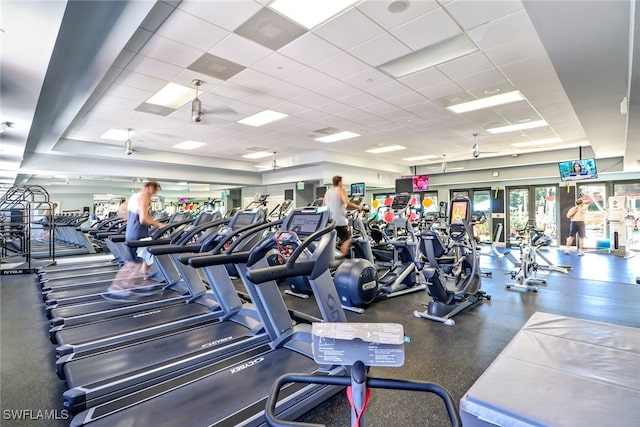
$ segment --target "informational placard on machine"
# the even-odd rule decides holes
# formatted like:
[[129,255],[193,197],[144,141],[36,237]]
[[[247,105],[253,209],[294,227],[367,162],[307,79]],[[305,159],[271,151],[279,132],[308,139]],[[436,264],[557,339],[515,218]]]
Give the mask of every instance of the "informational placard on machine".
[[404,365],[404,334],[402,325],[394,323],[313,323],[312,327],[313,347],[314,360],[320,364],[326,364],[352,365],[357,361],[361,361],[367,366],[379,366],[398,367]]

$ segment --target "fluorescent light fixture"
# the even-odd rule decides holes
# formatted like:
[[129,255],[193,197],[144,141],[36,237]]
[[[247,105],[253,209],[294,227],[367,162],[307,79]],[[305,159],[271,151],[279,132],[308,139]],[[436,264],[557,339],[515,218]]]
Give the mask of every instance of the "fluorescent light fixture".
[[494,128],[486,129],[489,133],[493,134],[504,133],[514,131],[524,130],[546,126],[548,125],[546,121],[542,120],[536,120],[538,121],[533,121],[511,125],[499,127]]
[[524,96],[518,90],[497,95],[458,104],[445,107],[448,109],[456,113],[462,113],[482,109],[514,102],[524,100]]
[[185,150],[192,150],[203,146],[207,144],[203,142],[202,142],[187,140],[183,142],[173,146],[171,147],[173,148]]
[[477,51],[479,49],[466,34],[463,33],[450,38],[410,53],[402,57],[392,60],[377,67],[394,77],[399,78],[421,70],[429,68]]
[[398,145],[392,145],[390,146],[380,147],[378,148],[366,150],[366,152],[376,154],[389,152],[401,150],[406,149],[406,147]]
[[331,143],[352,138],[360,136],[360,134],[355,133],[347,131],[337,133],[317,138],[313,140],[326,143]]
[[278,12],[305,27],[310,29],[336,15],[356,3],[361,0],[325,0],[319,1],[283,0],[277,0],[268,6]]
[[111,129],[106,132],[99,138],[123,142],[127,140],[129,136],[133,135],[134,132],[123,129]]
[[265,110],[261,112],[245,118],[236,122],[243,124],[256,127],[288,117],[289,115],[270,110]]
[[258,159],[268,157],[273,155],[273,153],[271,152],[254,152],[248,154],[242,155],[243,158],[252,159]]
[[161,89],[145,102],[152,104],[159,105],[169,108],[178,109],[191,100],[196,96],[196,90],[192,88],[173,83],[169,83]]
[[441,156],[433,155],[422,155],[424,156],[411,157],[405,158],[402,160],[407,161],[414,161],[427,160],[437,158]]
[[557,137],[555,138],[551,138],[542,140],[532,141],[528,141],[516,143],[513,143],[512,146],[517,147],[526,147],[533,146],[546,145],[561,142],[561,138]]

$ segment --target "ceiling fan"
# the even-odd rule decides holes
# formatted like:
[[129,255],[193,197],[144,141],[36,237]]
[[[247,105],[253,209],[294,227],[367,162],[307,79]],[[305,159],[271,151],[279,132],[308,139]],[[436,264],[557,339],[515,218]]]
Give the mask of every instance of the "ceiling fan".
[[202,121],[205,114],[224,115],[231,115],[235,116],[239,113],[232,108],[227,106],[223,106],[208,110],[203,109],[201,100],[199,98],[199,88],[204,82],[198,79],[193,79],[192,83],[195,87],[196,93],[195,97],[192,101],[191,118],[195,123],[199,123]]
[[[472,134],[474,138],[474,143],[472,147],[472,152],[473,158],[479,158],[481,153],[480,147],[477,138],[479,134],[477,132]],[[486,154],[496,153],[500,153],[496,151],[482,151],[482,153],[488,153]]]
[[435,164],[427,167],[427,171],[430,171],[434,173],[440,172],[441,173],[446,173],[451,171],[462,170],[465,168],[463,167],[450,167],[447,162],[446,159],[447,155],[445,154],[441,154],[442,161],[439,165]]
[[276,159],[276,153],[274,150],[273,155],[273,157],[270,165],[262,164],[256,164],[255,167],[262,170],[266,170],[270,169],[273,171],[282,167],[278,165]]

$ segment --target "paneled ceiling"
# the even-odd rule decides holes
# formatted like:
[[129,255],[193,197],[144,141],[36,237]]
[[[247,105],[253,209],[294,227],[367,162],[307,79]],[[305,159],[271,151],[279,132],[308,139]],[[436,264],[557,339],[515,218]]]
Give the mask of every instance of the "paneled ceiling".
[[[398,177],[417,165],[471,160],[475,141],[483,158],[495,158],[495,165],[507,165],[513,155],[544,151],[548,162],[555,162],[570,149],[590,148],[597,157],[623,157],[625,171],[640,171],[638,15],[634,1],[404,0],[362,0],[309,29],[277,12],[271,0],[147,1],[57,1],[3,0],[0,5],[2,54],[1,121],[8,124],[1,135],[0,178],[5,186],[63,176],[71,179],[129,181],[139,177],[230,186],[259,185],[296,176],[324,181],[331,169],[379,170]],[[407,55],[445,45],[455,37],[471,41],[471,50],[462,56],[397,78],[386,72],[384,64]],[[194,89],[194,80],[203,81],[198,90],[203,112],[201,122],[193,122],[191,99],[177,108],[159,107],[147,101],[169,82]],[[452,113],[446,106],[518,90],[525,100],[465,113]],[[286,114],[285,118],[256,128],[237,121],[267,109]],[[128,130],[134,153],[127,156],[123,142],[102,138],[109,129]],[[543,120],[548,125],[531,129],[493,134],[486,129]],[[357,133],[358,137],[328,144],[314,139],[339,130]],[[190,152],[173,147],[187,139],[205,144]],[[374,155],[366,150],[399,144],[403,149]],[[253,161],[242,156],[259,151],[275,154]],[[296,172],[273,178],[282,168]],[[534,144],[518,148],[512,144],[525,142]],[[553,144],[535,143],[551,139]]]

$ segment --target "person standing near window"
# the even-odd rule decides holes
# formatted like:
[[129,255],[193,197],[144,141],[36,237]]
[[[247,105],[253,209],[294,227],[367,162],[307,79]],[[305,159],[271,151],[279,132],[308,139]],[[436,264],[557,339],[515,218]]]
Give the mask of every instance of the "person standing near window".
[[567,218],[571,219],[569,236],[566,242],[565,254],[569,254],[572,245],[577,233],[579,236],[577,244],[578,248],[578,256],[584,256],[583,248],[584,240],[586,235],[585,218],[585,214],[588,209],[590,203],[590,199],[576,199],[575,206],[569,209],[567,213]]

